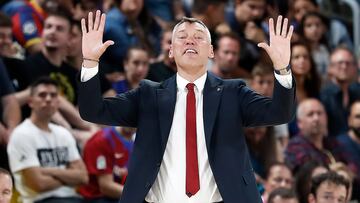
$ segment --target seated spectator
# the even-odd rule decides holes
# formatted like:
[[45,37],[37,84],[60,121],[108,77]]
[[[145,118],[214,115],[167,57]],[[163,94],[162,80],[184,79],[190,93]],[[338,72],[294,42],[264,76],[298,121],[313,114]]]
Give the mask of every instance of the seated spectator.
[[299,104],[297,111],[297,120],[300,131],[300,135],[294,137],[290,140],[288,145],[285,151],[285,160],[292,170],[296,170],[308,161],[315,160],[321,163],[326,164],[334,163],[335,159],[332,155],[328,149],[335,147],[333,143],[328,142],[325,138],[327,135],[327,118],[326,113],[324,107],[319,100],[315,99],[306,99]]
[[173,26],[167,26],[163,31],[161,38],[161,53],[157,59],[157,61],[151,64],[150,65],[149,71],[147,77],[147,79],[157,82],[161,82],[169,78],[175,74],[177,70],[176,64],[174,60],[174,59],[169,57],[169,52],[171,44],[172,32]]
[[299,201],[295,193],[292,189],[285,188],[281,188],[281,187],[276,189],[271,192],[268,199],[268,203],[299,203]]
[[257,179],[261,181],[260,179],[264,178],[266,174],[266,169],[273,163],[277,161],[281,161],[280,158],[280,152],[278,149],[277,141],[274,134],[272,127],[250,127],[245,129],[245,136],[248,146],[250,158],[255,172],[257,176]]
[[215,56],[214,58],[212,67],[210,69],[214,74],[223,79],[245,78],[249,78],[250,76],[247,71],[243,70],[239,65],[240,49],[241,51],[240,39],[237,34],[233,33],[227,33],[219,36],[218,40],[215,42],[216,44],[214,52]]
[[7,145],[12,131],[19,123],[21,119],[20,108],[15,96],[14,95],[14,89],[9,78],[3,63],[0,59],[0,161],[0,167],[2,168],[9,169],[8,161],[8,157],[6,151]]
[[149,67],[149,55],[145,48],[143,47],[138,46],[134,46],[129,48],[125,57],[124,61],[125,79],[113,83],[113,88],[116,92],[118,94],[123,93],[131,89],[133,89],[139,86],[141,81],[145,78],[148,73]]
[[329,83],[325,85],[321,91],[320,98],[325,107],[328,117],[328,131],[330,136],[336,136],[340,134],[348,132],[348,122],[347,122],[351,104],[355,101],[360,99],[360,83],[356,83],[357,72],[356,61],[355,57],[352,52],[348,49],[343,47],[339,47],[331,53],[330,60],[330,65],[328,70],[330,79]]
[[127,168],[130,155],[132,151],[134,134],[137,129],[124,127],[111,127],[99,131],[86,143],[83,154],[85,164],[86,164],[89,174],[89,183],[79,189],[80,194],[85,198],[85,202],[90,203],[95,203],[99,202],[106,203],[116,203],[121,196],[126,178],[127,174]]
[[[338,162],[338,163],[330,165],[330,170],[335,172],[344,177],[349,183],[349,190],[347,200],[347,202],[351,202],[351,198],[352,199],[355,201],[359,200],[353,192],[353,183],[355,176],[355,175],[344,163],[340,162]],[[355,188],[356,192],[358,189],[359,188]],[[355,187],[357,187],[356,185]]]
[[311,183],[312,177],[323,173],[327,173],[329,171],[328,166],[316,161],[310,161],[308,162],[307,162],[303,165],[297,170],[295,171],[296,175],[295,190],[298,196],[299,200],[300,203],[308,203],[308,199],[307,198],[310,193]]
[[10,203],[12,197],[13,189],[13,184],[11,175],[9,171],[5,169],[1,168],[0,169],[0,203]]
[[69,131],[63,127],[50,123],[51,118],[57,110],[59,103],[59,89],[56,82],[48,78],[40,78],[31,85],[30,90],[31,94],[29,102],[31,109],[31,116],[14,129],[8,145],[8,153],[11,170],[15,179],[15,185],[21,196],[24,203],[30,203],[34,202],[38,203],[63,202],[76,203],[82,201],[77,196],[74,188],[88,182],[87,171],[78,151],[75,140]]
[[331,150],[336,154],[342,154],[343,160],[342,160],[355,175],[354,190],[353,195],[355,199],[360,199],[360,100],[356,100],[351,106],[350,109],[350,113],[348,117],[348,121],[349,129],[347,133],[340,134],[336,138],[340,145],[340,147]]
[[347,198],[349,190],[349,182],[343,177],[335,172],[328,172],[314,177],[312,180],[310,193],[308,197],[308,202],[311,203],[327,203],[331,202],[338,203],[346,203]]
[[269,196],[275,189],[282,188],[292,189],[293,187],[293,176],[291,171],[289,167],[282,163],[278,162],[273,164],[269,167],[264,184],[265,190],[262,196],[264,203],[268,202]]
[[299,26],[298,32],[301,39],[303,39],[310,48],[312,57],[315,63],[315,67],[318,73],[323,76],[326,76],[329,62],[329,53],[330,51],[327,44],[326,36],[326,32],[328,27],[327,20],[324,16],[319,13],[315,12],[309,12],[304,15]]

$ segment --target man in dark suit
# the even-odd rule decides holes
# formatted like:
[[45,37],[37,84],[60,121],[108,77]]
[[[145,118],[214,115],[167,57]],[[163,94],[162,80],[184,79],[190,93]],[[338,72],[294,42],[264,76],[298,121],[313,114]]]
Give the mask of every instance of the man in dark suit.
[[278,18],[275,30],[273,19],[269,20],[270,32],[270,45],[263,43],[258,44],[268,53],[274,64],[276,80],[272,99],[261,96],[252,91],[240,80],[222,80],[207,72],[206,67],[207,61],[214,56],[209,30],[201,21],[191,18],[184,18],[174,28],[169,56],[175,59],[178,71],[176,75],[161,83],[143,81],[140,87],[112,98],[101,98],[98,73],[98,60],[108,46],[113,45],[113,41],[102,42],[105,15],[97,11],[93,21],[93,13],[89,13],[88,26],[82,18],[83,46],[83,55],[84,59],[79,84],[79,104],[81,117],[89,121],[109,125],[119,125],[137,127],[137,134],[133,151],[129,166],[129,171],[120,202],[131,203],[154,202],[178,203],[197,202],[255,203],[261,201],[256,185],[243,133],[243,126],[276,125],[290,121],[293,116],[295,95],[294,84],[289,66],[290,54],[290,40],[293,28],[287,29],[287,19]]

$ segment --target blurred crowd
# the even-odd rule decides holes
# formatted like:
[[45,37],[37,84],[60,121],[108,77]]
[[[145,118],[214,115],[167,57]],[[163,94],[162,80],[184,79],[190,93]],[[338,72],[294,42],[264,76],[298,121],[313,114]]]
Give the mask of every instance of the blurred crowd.
[[267,55],[257,44],[268,41],[268,19],[281,15],[289,19],[295,30],[292,40],[290,65],[296,84],[297,109],[295,118],[289,123],[277,126],[248,128],[244,129],[248,148],[258,187],[264,202],[318,203],[323,202],[360,202],[360,62],[355,53],[360,47],[354,47],[351,22],[323,10],[321,5],[326,0],[11,0],[0,4],[0,172],[0,202],[12,199],[12,202],[32,203],[79,202],[117,202],[121,195],[126,180],[128,163],[131,158],[132,147],[136,139],[136,129],[116,126],[101,126],[82,120],[77,107],[77,76],[82,64],[80,19],[87,18],[89,12],[100,10],[107,14],[104,36],[104,41],[111,39],[115,42],[100,59],[100,74],[103,97],[114,96],[138,87],[141,80],[148,79],[157,82],[162,82],[176,73],[176,63],[168,55],[174,24],[184,16],[194,17],[204,22],[210,31],[216,57],[208,62],[208,71],[224,79],[243,79],[256,93],[269,97],[273,97],[274,74],[272,65]]

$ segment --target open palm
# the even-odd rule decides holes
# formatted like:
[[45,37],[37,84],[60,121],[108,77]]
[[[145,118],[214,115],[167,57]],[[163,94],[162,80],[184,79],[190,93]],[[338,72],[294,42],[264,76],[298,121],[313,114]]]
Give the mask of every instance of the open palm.
[[114,42],[110,40],[109,40],[104,43],[103,42],[103,36],[105,24],[106,15],[103,13],[103,14],[98,10],[95,15],[95,22],[93,19],[93,13],[91,12],[89,13],[88,18],[88,26],[86,27],[85,19],[81,19],[82,37],[82,53],[84,58],[95,60],[99,60],[100,56],[104,53],[108,46],[109,46],[115,43]]
[[269,45],[263,42],[258,44],[258,46],[264,49],[270,57],[273,63],[275,69],[279,70],[284,68],[288,66],[290,59],[291,52],[290,49],[290,44],[291,38],[293,31],[293,26],[290,26],[289,31],[288,28],[288,20],[286,17],[283,21],[282,16],[277,17],[276,29],[275,31],[274,25],[274,21],[271,17],[269,20],[269,32],[270,38]]

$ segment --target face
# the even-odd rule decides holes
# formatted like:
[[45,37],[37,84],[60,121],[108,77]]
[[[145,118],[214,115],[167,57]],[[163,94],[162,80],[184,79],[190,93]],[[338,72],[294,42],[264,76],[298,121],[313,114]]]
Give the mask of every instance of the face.
[[360,139],[360,102],[357,102],[352,105],[348,121],[349,123],[349,127],[353,130],[355,135]]
[[235,40],[228,37],[225,37],[220,39],[218,48],[215,53],[215,58],[216,62],[221,70],[224,72],[230,72],[234,71],[237,67],[240,53],[240,46],[239,42]]
[[335,185],[334,183],[324,182],[320,184],[320,185],[316,192],[316,197],[312,194],[309,195],[309,203],[345,203],[346,201],[346,196],[347,194],[346,187],[342,185]]
[[163,34],[161,41],[161,45],[162,51],[165,57],[168,58],[169,56],[169,52],[171,45],[172,32],[170,31],[168,31],[164,33]]
[[10,202],[12,195],[12,186],[13,188],[11,177],[9,175],[5,174],[0,174],[0,203],[10,203]]
[[142,0],[122,0],[120,7],[120,9],[130,20],[134,20],[138,17],[140,13],[143,8],[144,1]]
[[68,52],[67,52],[69,56],[74,56],[81,55],[82,53],[82,49],[81,51],[82,45],[82,37],[80,28],[77,26],[73,25],[71,31],[71,36],[68,45]]
[[45,21],[44,23],[43,36],[42,35],[44,45],[46,48],[55,49],[66,48],[67,45],[70,38],[70,23],[65,19],[61,17],[55,16],[49,16]]
[[12,54],[10,53],[8,53],[11,48],[12,42],[12,28],[10,27],[0,27],[0,55],[3,56],[8,56]]
[[41,84],[36,87],[35,88],[33,93],[30,97],[29,105],[32,110],[32,112],[43,118],[48,119],[57,111],[59,104],[58,94],[58,90],[54,85],[46,84]]
[[274,190],[281,187],[288,188],[288,189],[292,188],[293,180],[291,171],[286,167],[285,166],[277,165],[275,166],[273,166],[270,170],[269,175],[266,181],[265,185],[265,189],[267,193],[271,193]]
[[138,83],[139,82],[146,77],[147,74],[149,69],[149,56],[144,50],[134,49],[130,51],[129,59],[124,63],[124,67],[126,74],[126,76],[129,81]]
[[251,81],[251,86],[253,90],[262,95],[269,97],[271,97],[273,93],[274,82],[274,78],[273,74],[269,74],[262,76],[258,75],[254,76],[252,80]]
[[298,115],[298,125],[300,130],[304,136],[314,137],[325,136],[327,133],[327,118],[325,110],[323,106],[319,101],[312,99],[308,100],[303,101],[305,102],[300,103],[301,107],[297,107],[303,111]]
[[291,63],[292,71],[295,75],[299,75],[302,76],[308,74],[310,70],[311,66],[310,57],[311,57],[309,52],[305,46],[301,45],[297,45],[292,47]]
[[298,203],[298,200],[295,198],[283,198],[279,196],[276,196],[273,200],[272,202],[275,203]]
[[214,5],[215,7],[212,11],[209,17],[211,18],[212,23],[214,27],[224,22],[225,16],[225,3],[219,3],[218,5]]
[[293,5],[294,12],[294,16],[297,22],[300,22],[303,16],[308,12],[316,11],[317,9],[314,4],[310,3],[312,2],[308,0],[295,0],[295,1]]
[[238,0],[236,3],[235,7],[235,11],[236,19],[241,23],[245,23],[249,21],[260,20],[263,16],[265,12],[266,5],[266,1],[262,0]]
[[187,70],[193,71],[197,71],[201,70],[205,72],[207,63],[209,58],[213,58],[214,56],[213,48],[210,42],[209,35],[205,27],[204,27],[198,23],[190,23],[186,22],[179,25],[174,32],[172,40],[172,44],[170,48],[169,55],[170,58],[174,58],[178,68],[178,71]]
[[304,35],[306,39],[312,42],[319,42],[324,34],[326,30],[324,23],[322,21],[319,17],[315,16],[308,16],[305,21],[304,24]]
[[355,79],[357,75],[357,69],[355,63],[355,61],[353,55],[346,50],[338,50],[330,56],[330,65],[329,70],[336,81],[340,83],[349,82]]

